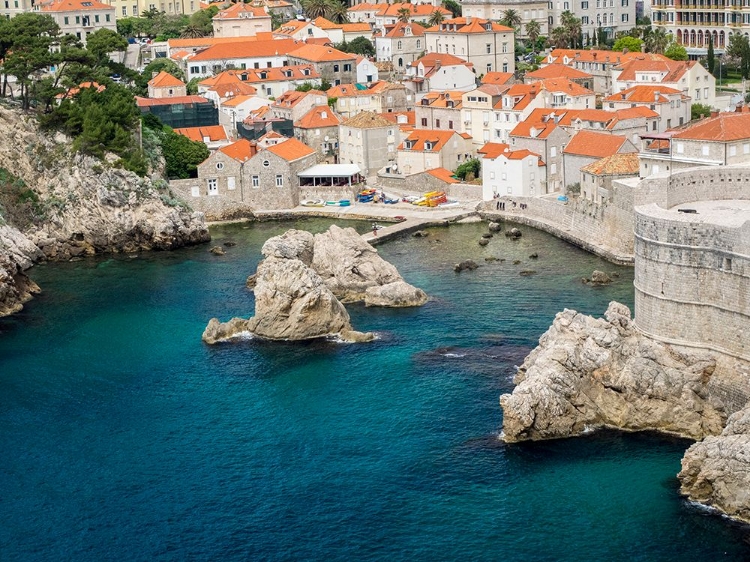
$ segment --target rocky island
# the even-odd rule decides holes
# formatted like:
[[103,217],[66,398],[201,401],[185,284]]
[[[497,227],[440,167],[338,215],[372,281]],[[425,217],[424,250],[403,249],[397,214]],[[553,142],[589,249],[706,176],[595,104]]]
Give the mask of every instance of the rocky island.
[[210,320],[202,336],[203,341],[209,344],[230,340],[248,334],[271,340],[302,340],[333,336],[352,342],[371,341],[374,334],[358,332],[352,329],[349,316],[342,302],[363,302],[368,306],[406,307],[424,305],[428,300],[425,292],[406,283],[393,265],[382,259],[374,248],[365,242],[353,228],[341,228],[333,225],[326,232],[314,235],[306,231],[292,230],[267,240],[262,249],[263,258],[249,283],[254,289],[256,301],[255,316],[249,319],[236,318],[224,323],[215,318]]

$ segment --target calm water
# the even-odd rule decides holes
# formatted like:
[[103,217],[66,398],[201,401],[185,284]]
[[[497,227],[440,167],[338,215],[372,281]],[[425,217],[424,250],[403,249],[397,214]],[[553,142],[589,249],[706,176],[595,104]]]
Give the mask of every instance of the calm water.
[[[243,287],[246,276],[254,271],[262,242],[290,225],[266,224],[214,229],[214,242],[236,241],[223,258],[210,255],[206,246],[166,253],[39,266],[31,272],[46,291],[19,315],[0,322],[0,560],[311,560],[340,561],[363,560],[739,560],[750,556],[744,530],[690,507],[678,497],[676,475],[687,442],[650,435],[599,434],[575,440],[506,446],[496,439],[503,418],[497,396],[511,389],[513,370],[564,306],[601,316],[611,298],[633,304],[632,270],[611,265],[530,228],[518,242],[496,236],[485,249],[475,245],[484,225],[468,225],[432,230],[430,238],[397,240],[379,249],[410,280],[435,298],[418,310],[383,310],[349,307],[355,329],[377,331],[382,339],[370,345],[244,343],[207,348],[199,340],[208,318],[252,314],[254,297]],[[597,267],[621,275],[610,287],[590,288],[579,281]],[[452,264],[467,257],[481,262],[480,270],[454,274]],[[322,231],[327,223],[310,221],[297,226]],[[484,263],[485,255],[505,258],[506,262]],[[535,269],[536,275],[519,277],[520,269]]]

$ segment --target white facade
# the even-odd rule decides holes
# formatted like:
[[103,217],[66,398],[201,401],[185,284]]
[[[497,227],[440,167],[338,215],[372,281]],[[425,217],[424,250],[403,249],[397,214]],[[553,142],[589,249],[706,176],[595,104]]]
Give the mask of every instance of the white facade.
[[570,11],[577,17],[581,19],[581,26],[585,44],[600,28],[607,34],[608,38],[613,38],[618,31],[626,31],[636,26],[636,0],[554,0],[550,2],[549,19],[549,29],[561,26],[561,16],[564,11]]
[[495,196],[506,197],[534,197],[542,195],[545,191],[540,187],[546,184],[546,166],[540,165],[541,161],[537,154],[525,150],[523,151],[509,151],[498,155],[492,154],[493,157],[484,156],[481,161],[482,165],[483,200],[487,201],[492,200]]

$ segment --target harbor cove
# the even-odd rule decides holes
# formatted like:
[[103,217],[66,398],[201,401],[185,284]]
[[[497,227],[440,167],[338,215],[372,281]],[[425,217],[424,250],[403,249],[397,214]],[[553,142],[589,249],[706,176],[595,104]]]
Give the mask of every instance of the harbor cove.
[[[690,441],[652,433],[591,432],[580,438],[507,444],[499,439],[504,417],[497,398],[513,390],[515,371],[564,307],[600,318],[612,300],[634,307],[633,267],[616,266],[538,230],[519,225],[520,238],[493,237],[485,247],[475,243],[487,229],[486,222],[428,228],[424,237],[401,236],[378,246],[378,253],[431,297],[422,308],[393,309],[346,305],[354,327],[377,334],[374,343],[344,344],[333,341],[267,342],[255,339],[207,347],[200,338],[209,317],[252,316],[255,296],[244,284],[259,262],[264,241],[291,228],[323,233],[332,222],[326,219],[212,226],[212,244],[226,248],[223,256],[212,255],[204,245],[159,252],[84,258],[77,261],[35,265],[28,273],[44,290],[17,314],[0,319],[0,517],[1,560],[505,560],[742,560],[750,556],[747,529],[682,499],[676,474]],[[614,282],[599,287],[580,282],[595,270],[607,272]],[[480,267],[456,273],[453,265],[469,258]],[[338,223],[369,232],[370,222]]]

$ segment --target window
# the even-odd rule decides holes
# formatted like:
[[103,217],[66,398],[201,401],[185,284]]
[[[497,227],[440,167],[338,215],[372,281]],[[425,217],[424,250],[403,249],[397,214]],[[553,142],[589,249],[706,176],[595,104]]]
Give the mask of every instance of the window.
[[224,168],[224,163],[222,162],[218,162],[216,165],[217,170],[223,170]]
[[449,130],[453,130],[454,128],[453,122],[454,121],[450,120],[448,122],[448,128]]
[[707,145],[703,145],[702,148],[702,155],[704,156],[708,156],[709,154],[709,146]]
[[507,180],[507,173],[503,172],[501,175],[501,179],[503,180]]
[[230,190],[234,190],[236,187],[235,177],[233,176],[227,178],[227,189]]
[[283,176],[279,174],[277,174],[276,177],[276,186],[279,187],[283,187]]
[[427,125],[427,118],[421,118],[421,125],[424,127],[428,126]]
[[209,178],[211,179],[207,179],[208,196],[209,195],[217,195],[218,193],[218,180],[215,178]]
[[259,188],[259,176],[257,175],[253,175],[251,179],[253,179],[252,180],[251,184],[253,188]]
[[750,154],[750,143],[744,143],[743,146],[743,154]]
[[490,173],[490,179],[495,179],[495,173],[496,172],[492,171]]
[[64,18],[64,23],[65,25],[69,25],[69,19],[66,15]]
[[348,63],[343,65],[343,70],[344,72],[348,72],[352,70],[351,64]]
[[76,24],[80,24],[80,16],[76,16],[75,19],[76,20]]
[[339,72],[340,66],[341,65],[335,64],[333,66],[333,71],[335,72]]
[[550,166],[550,174],[556,174],[556,163],[552,163]]
[[729,149],[729,156],[736,156],[737,151],[737,147],[735,146],[730,146]]
[[100,17],[97,13],[95,16],[95,23],[99,23],[100,19]]
[[270,166],[270,162],[268,160],[264,160],[262,163],[262,164],[264,167],[268,167]]
[[399,41],[397,43],[397,50],[402,50],[402,43],[403,42]]
[[677,142],[676,149],[677,153],[681,154],[684,153],[684,143],[679,142],[678,144]]
[[418,39],[416,42],[416,48],[419,49],[421,48],[421,40]]
[[487,54],[491,54],[492,50],[491,52],[492,45],[489,43],[487,44],[486,45],[486,52]]
[[588,8],[588,1],[584,1],[582,2],[581,3],[581,9],[583,10],[587,10]]
[[628,14],[622,14],[621,19],[622,22],[628,22],[629,16]]
[[127,8],[126,6],[122,6],[122,14],[123,16],[127,16]]
[[110,14],[106,14],[105,17],[106,22],[110,22],[111,21],[110,16]]
[[552,158],[556,157],[557,153],[557,148],[553,146],[550,150],[550,157]]
[[435,124],[435,128],[440,128],[440,119],[436,119]]

